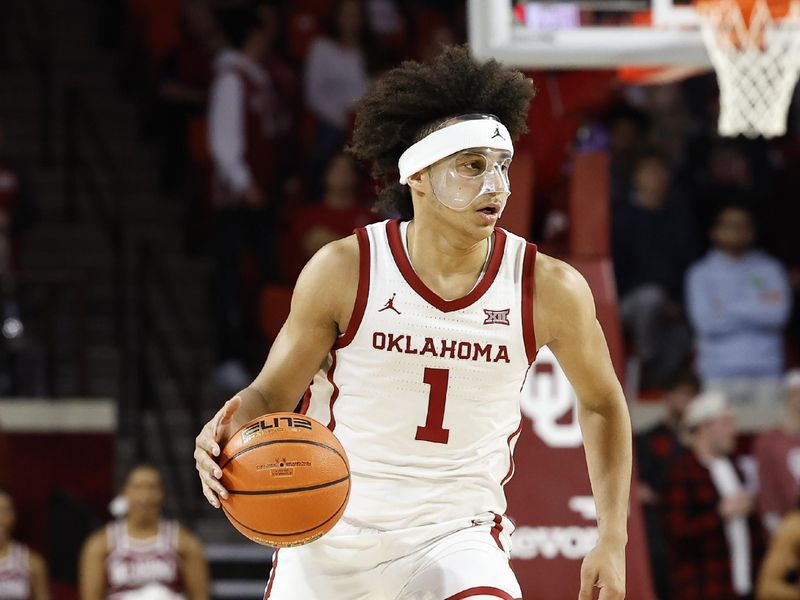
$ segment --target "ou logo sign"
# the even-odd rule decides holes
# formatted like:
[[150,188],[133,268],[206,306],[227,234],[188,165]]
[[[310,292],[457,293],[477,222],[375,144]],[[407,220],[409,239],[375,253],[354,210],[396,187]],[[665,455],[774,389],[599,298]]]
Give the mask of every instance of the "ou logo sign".
[[572,448],[582,445],[582,437],[577,417],[577,396],[555,357],[547,347],[542,347],[535,362],[532,366],[521,392],[521,412],[532,421],[534,433],[538,435],[544,443],[553,448]]

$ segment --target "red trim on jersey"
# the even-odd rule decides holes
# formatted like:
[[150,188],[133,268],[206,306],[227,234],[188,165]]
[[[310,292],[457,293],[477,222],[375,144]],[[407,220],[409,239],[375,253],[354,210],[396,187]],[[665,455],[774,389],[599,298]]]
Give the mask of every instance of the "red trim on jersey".
[[499,534],[503,529],[502,522],[502,518],[499,514],[494,514],[494,524],[490,532],[494,540],[498,547],[501,551],[505,552],[505,551],[500,540]]
[[515,599],[508,593],[498,588],[485,586],[477,587],[470,588],[447,598],[444,600],[459,600],[480,595],[486,595],[501,598],[504,600],[523,600],[521,599]]
[[515,468],[514,460],[513,455],[513,450],[511,444],[513,438],[521,433],[522,425],[522,418],[520,418],[520,422],[518,428],[511,434],[509,436],[507,441],[509,449],[509,469],[507,473],[501,482],[501,486],[504,486],[513,476]]
[[331,396],[329,405],[330,409],[330,420],[327,426],[332,432],[336,424],[334,413],[333,411],[335,402],[339,395],[339,389],[334,380],[334,373],[336,365],[336,354],[335,350],[330,353],[332,358],[330,367],[327,374],[327,378],[333,387],[333,391]]
[[278,563],[278,555],[279,549],[276,549],[273,555],[272,560],[272,565],[271,572],[267,587],[264,596],[263,600],[268,600],[274,583],[276,571]]
[[498,273],[503,258],[506,239],[506,233],[500,228],[495,229],[495,242],[486,272],[481,280],[472,291],[465,296],[452,300],[445,300],[427,287],[414,270],[403,247],[399,228],[400,220],[389,220],[387,224],[387,235],[391,252],[395,262],[405,280],[424,300],[437,309],[443,312],[450,312],[463,309],[471,305],[481,298],[493,283]]
[[537,349],[533,315],[534,315],[534,303],[535,281],[534,274],[537,249],[536,244],[526,243],[523,265],[522,282],[522,318],[523,336],[526,353],[529,364],[533,363],[536,357]]
[[348,326],[344,334],[335,341],[333,348],[337,349],[344,347],[350,344],[354,338],[361,323],[367,305],[370,277],[370,247],[368,234],[365,228],[360,228],[355,230],[359,248],[359,277],[356,297]]

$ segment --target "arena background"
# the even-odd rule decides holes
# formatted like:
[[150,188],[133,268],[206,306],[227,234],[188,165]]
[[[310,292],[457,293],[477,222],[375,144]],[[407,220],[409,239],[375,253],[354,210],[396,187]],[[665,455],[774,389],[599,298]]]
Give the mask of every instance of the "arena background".
[[[210,561],[213,598],[258,598],[262,596],[272,551],[245,541],[202,499],[192,456],[194,436],[245,374],[255,373],[286,314],[293,281],[311,245],[308,235],[326,222],[323,170],[334,153],[330,140],[346,141],[353,118],[333,129],[325,121],[307,76],[310,52],[318,38],[331,34],[333,0],[257,1],[269,35],[267,62],[276,86],[285,129],[272,148],[283,169],[269,200],[271,226],[255,232],[273,241],[268,249],[249,243],[226,265],[241,285],[237,301],[243,323],[235,357],[220,356],[214,275],[232,254],[219,251],[206,113],[214,53],[221,48],[214,12],[237,4],[231,0],[9,0],[0,6],[0,307],[0,484],[10,489],[19,511],[15,537],[40,552],[48,562],[54,598],[77,598],[77,556],[88,533],[111,519],[110,505],[128,468],[144,459],[157,465],[167,481],[166,511],[200,535]],[[526,68],[539,90],[529,113],[529,134],[520,141],[512,168],[513,195],[501,225],[539,244],[541,250],[574,264],[590,283],[618,375],[624,384],[637,431],[655,423],[664,412],[659,384],[648,383],[620,321],[612,251],[612,221],[620,170],[636,152],[655,149],[670,167],[673,193],[692,212],[698,259],[706,247],[713,209],[721,200],[744,199],[756,214],[760,246],[779,259],[789,274],[795,298],[800,288],[799,198],[800,170],[800,102],[796,91],[787,134],[773,139],[722,139],[716,134],[717,88],[713,71],[696,69],[644,86],[645,77],[608,67],[590,69]],[[550,352],[542,350],[522,395],[523,425],[516,447],[515,475],[508,487],[509,515],[516,524],[512,562],[527,597],[557,600],[577,598],[579,561],[592,546],[596,524],[571,389]],[[369,56],[369,79],[404,59],[434,57],[443,44],[468,42],[467,6],[463,0],[368,0],[358,2],[379,52]],[[635,492],[630,502],[629,599],[654,599],[639,502]],[[739,409],[743,465],[747,463],[751,436],[777,423],[782,407],[775,405]],[[379,217],[368,212],[373,186],[357,167],[359,205],[347,207],[323,237]],[[630,22],[648,2],[629,3],[622,11],[581,4],[581,15],[616,25]],[[787,366],[797,364],[800,320],[796,306],[784,330]],[[515,14],[524,22],[527,3],[519,2]]]

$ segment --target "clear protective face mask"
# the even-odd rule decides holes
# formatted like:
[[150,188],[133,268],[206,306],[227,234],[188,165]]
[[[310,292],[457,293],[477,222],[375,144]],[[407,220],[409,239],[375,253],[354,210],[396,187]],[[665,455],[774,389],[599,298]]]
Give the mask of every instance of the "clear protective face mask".
[[433,191],[439,201],[452,210],[463,211],[470,209],[480,199],[489,195],[499,199],[501,204],[499,212],[501,213],[511,192],[508,171],[512,158],[510,151],[487,148],[473,148],[460,151],[437,162],[429,167],[430,180]]

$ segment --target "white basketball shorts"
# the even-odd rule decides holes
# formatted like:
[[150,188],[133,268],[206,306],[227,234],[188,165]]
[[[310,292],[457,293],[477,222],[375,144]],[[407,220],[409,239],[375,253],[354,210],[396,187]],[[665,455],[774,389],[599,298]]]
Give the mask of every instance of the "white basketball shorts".
[[383,531],[359,527],[341,521],[327,536],[304,546],[281,549],[273,556],[273,565],[265,593],[264,600],[451,600],[497,598],[505,600],[521,600],[521,590],[509,563],[511,523],[492,512],[473,519],[461,519],[441,524],[397,530]]

